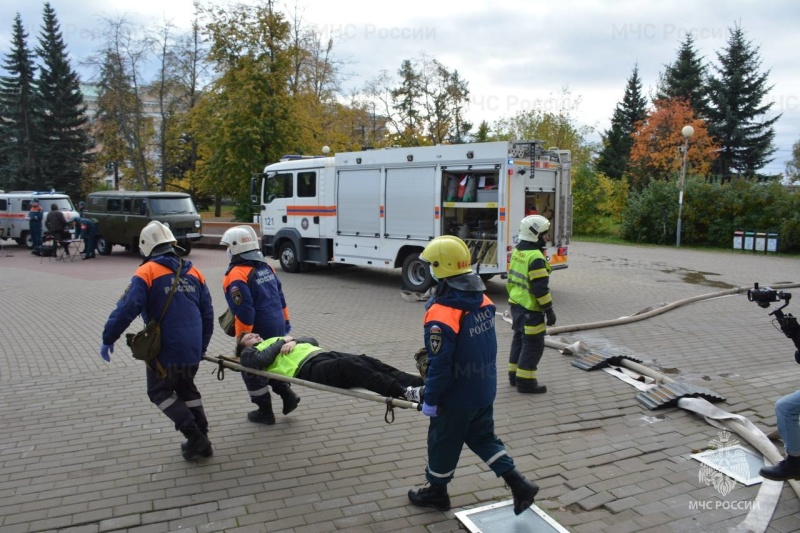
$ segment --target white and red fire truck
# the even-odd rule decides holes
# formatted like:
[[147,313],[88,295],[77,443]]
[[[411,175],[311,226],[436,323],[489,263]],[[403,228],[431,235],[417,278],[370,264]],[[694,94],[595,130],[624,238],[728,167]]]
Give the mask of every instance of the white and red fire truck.
[[336,263],[383,268],[400,268],[405,288],[420,293],[433,284],[429,269],[418,256],[430,240],[439,235],[456,235],[463,239],[472,251],[473,267],[484,279],[507,274],[510,255],[518,239],[519,223],[526,215],[539,213],[552,221],[546,252],[553,269],[566,268],[572,228],[572,205],[570,151],[543,148],[539,141],[515,141],[384,149],[339,153],[333,157],[285,156],[280,162],[269,165],[252,180],[252,200],[259,208],[263,254],[278,259],[284,272],[299,272],[303,266]]

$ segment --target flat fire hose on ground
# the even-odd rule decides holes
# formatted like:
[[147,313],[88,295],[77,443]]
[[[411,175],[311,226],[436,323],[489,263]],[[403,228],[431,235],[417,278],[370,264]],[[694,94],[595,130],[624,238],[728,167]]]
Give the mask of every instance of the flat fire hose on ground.
[[223,381],[225,368],[240,372],[245,372],[276,380],[311,388],[321,391],[344,395],[380,403],[386,405],[385,421],[389,424],[393,423],[395,417],[393,407],[420,411],[423,406],[419,403],[388,397],[383,397],[375,393],[333,387],[305,380],[285,376],[242,366],[237,360],[226,356],[215,356],[203,355],[204,359],[217,365],[216,373],[218,380]]

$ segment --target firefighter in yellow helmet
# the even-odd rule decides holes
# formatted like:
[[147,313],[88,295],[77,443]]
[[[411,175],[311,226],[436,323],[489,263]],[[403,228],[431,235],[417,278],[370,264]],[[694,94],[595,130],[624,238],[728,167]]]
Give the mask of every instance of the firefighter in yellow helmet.
[[533,503],[538,487],[523,476],[516,468],[502,441],[494,433],[493,407],[497,386],[495,304],[484,294],[485,284],[471,269],[471,252],[462,240],[453,236],[441,236],[432,240],[419,257],[430,265],[432,276],[439,281],[436,291],[428,303],[424,323],[424,340],[429,357],[422,411],[430,420],[428,435],[428,460],[425,472],[429,486],[411,489],[408,496],[412,504],[444,511],[451,509],[446,485],[452,480],[464,443],[498,476],[502,476],[512,491],[515,513],[520,514]]
[[544,351],[546,326],[552,326],[557,322],[549,289],[549,276],[551,268],[542,251],[546,243],[546,235],[550,227],[550,220],[540,215],[530,215],[521,220],[519,242],[511,256],[507,287],[511,311],[513,335],[509,361],[508,374],[510,383],[521,393],[546,393],[547,387],[539,383],[537,377],[537,369]]

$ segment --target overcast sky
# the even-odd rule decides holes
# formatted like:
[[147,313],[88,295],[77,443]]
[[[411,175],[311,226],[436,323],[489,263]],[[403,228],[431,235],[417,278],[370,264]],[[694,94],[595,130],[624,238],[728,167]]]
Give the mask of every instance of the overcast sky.
[[[351,0],[299,0],[277,4],[293,11],[296,5],[304,22],[333,37],[335,55],[346,62],[345,71],[351,75],[346,85],[359,87],[385,69],[394,75],[403,60],[430,55],[452,70],[456,68],[469,83],[471,101],[468,116],[476,125],[483,119],[490,123],[532,107],[538,99],[554,109],[559,107],[562,88],[568,87],[573,99],[581,98],[574,116],[582,123],[597,128],[592,140],[599,140],[599,132],[607,129],[615,105],[622,99],[626,81],[638,62],[645,93],[652,93],[665,64],[672,63],[687,31],[693,32],[700,55],[713,64],[729,37],[728,28],[740,23],[749,39],[760,48],[761,71],[770,71],[772,114],[784,114],[776,124],[775,160],[763,170],[772,173],[783,172],[794,142],[800,139],[800,3],[796,0],[753,1],[749,0],[673,0],[669,2],[615,0],[595,1],[563,0],[546,2],[538,0],[406,0],[394,2]],[[52,0],[71,57],[76,63],[86,58],[98,44],[91,39],[91,32],[100,27],[99,18],[126,16],[154,27],[167,20],[182,28],[188,28],[193,12],[192,0]],[[12,0],[0,5],[0,53],[7,54],[14,15],[19,12],[30,34],[29,43],[33,48],[40,28],[43,2]]]

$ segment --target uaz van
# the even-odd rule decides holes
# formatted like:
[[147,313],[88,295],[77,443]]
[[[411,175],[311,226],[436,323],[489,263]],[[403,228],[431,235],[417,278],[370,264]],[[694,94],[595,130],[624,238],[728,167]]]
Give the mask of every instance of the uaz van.
[[167,225],[177,240],[180,247],[188,254],[192,246],[192,242],[201,238],[201,219],[189,194],[169,192],[102,191],[88,194],[84,217],[97,219],[96,248],[101,255],[110,255],[113,245],[120,245],[132,252],[138,254],[138,240],[141,230],[150,222],[155,220]]

